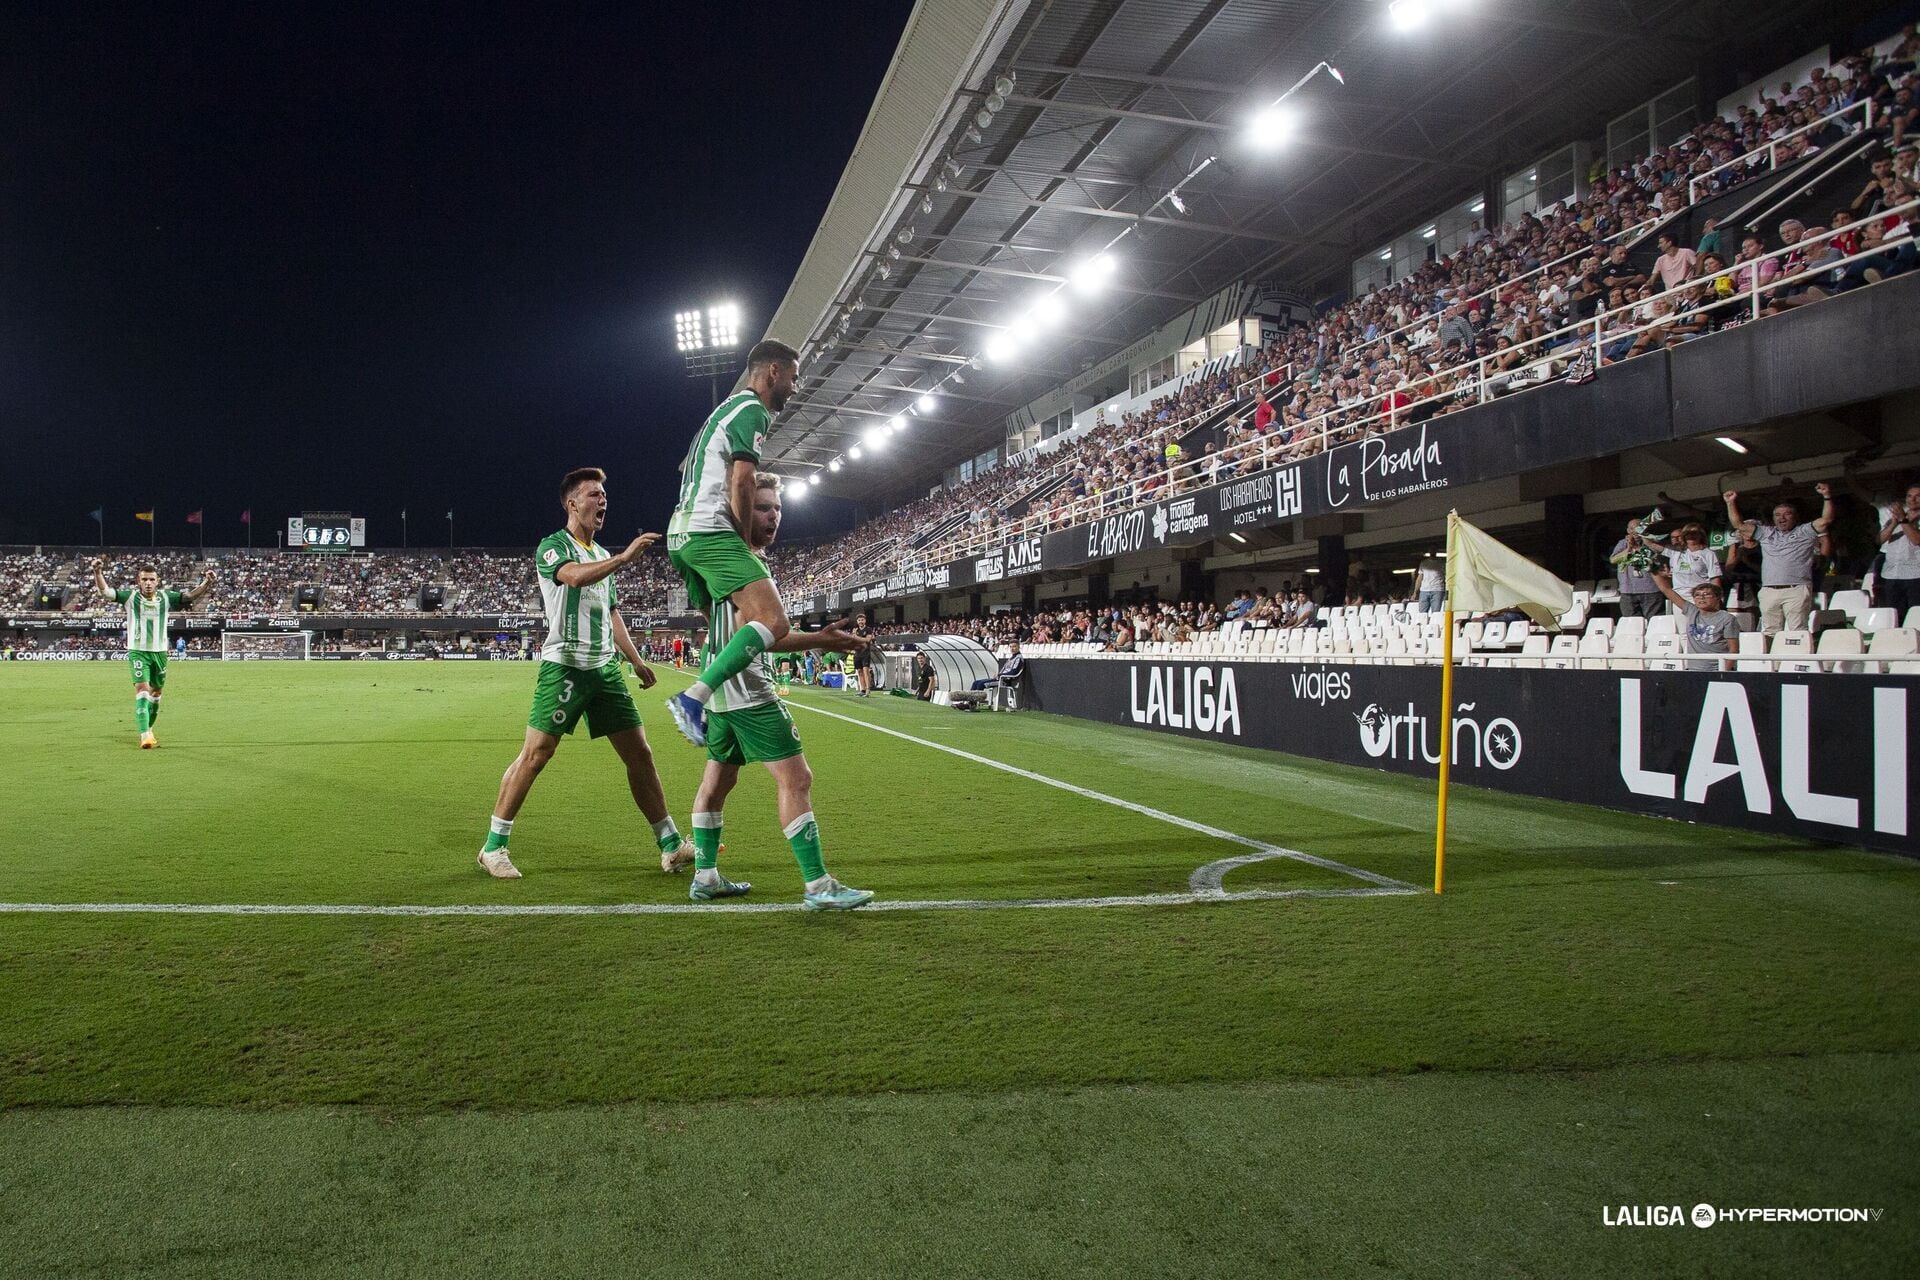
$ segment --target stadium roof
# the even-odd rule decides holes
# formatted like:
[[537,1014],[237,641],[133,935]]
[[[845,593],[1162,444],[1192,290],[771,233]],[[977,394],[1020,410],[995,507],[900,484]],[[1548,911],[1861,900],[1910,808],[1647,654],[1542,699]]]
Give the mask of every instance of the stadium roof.
[[[802,348],[801,387],[776,424],[768,458],[790,476],[843,464],[821,480],[829,494],[894,497],[1003,440],[1005,416],[1236,280],[1255,275],[1308,289],[1345,276],[1353,259],[1425,216],[1573,139],[1597,137],[1606,120],[1692,76],[1710,54],[1727,59],[1727,32],[1760,49],[1809,8],[1803,0],[1421,0],[1437,12],[1417,31],[1400,31],[1385,0],[923,0],[916,6],[851,159],[798,273],[767,332]],[[1107,287],[1092,304],[1068,289],[1059,325],[1005,361],[975,367],[989,339],[1124,230]],[[1313,75],[1287,103],[1296,121],[1288,142],[1267,154],[1249,147],[1248,120],[1324,61],[1344,76]],[[866,433],[899,415],[911,424],[902,436],[853,462],[847,455]],[[1215,152],[1221,159],[1180,188],[1182,212],[1167,193]],[[908,409],[937,382],[940,396],[919,415]]]

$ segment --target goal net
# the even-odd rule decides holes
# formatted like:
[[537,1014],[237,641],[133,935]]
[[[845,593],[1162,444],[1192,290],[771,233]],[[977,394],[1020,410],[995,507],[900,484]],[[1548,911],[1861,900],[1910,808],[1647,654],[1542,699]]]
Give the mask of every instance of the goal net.
[[222,660],[306,660],[310,658],[312,631],[282,632],[270,632],[226,631],[222,633]]

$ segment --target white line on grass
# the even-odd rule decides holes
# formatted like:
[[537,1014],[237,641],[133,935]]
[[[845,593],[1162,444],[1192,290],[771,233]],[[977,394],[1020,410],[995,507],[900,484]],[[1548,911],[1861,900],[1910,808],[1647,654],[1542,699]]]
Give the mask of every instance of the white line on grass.
[[[1279,846],[1064,781],[962,749],[915,736],[856,717],[795,701],[789,705],[865,728],[1084,797],[1093,799],[1198,833],[1254,849],[1263,857],[1247,858],[1248,862],[1279,856],[1350,876],[1397,893],[1420,893],[1416,887],[1396,879],[1303,852]],[[1219,863],[1214,863],[1196,873],[1196,877]]]

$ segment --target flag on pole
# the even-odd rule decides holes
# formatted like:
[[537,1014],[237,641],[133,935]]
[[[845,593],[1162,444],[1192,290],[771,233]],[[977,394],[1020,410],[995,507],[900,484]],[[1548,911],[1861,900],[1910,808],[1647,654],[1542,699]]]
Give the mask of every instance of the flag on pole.
[[1460,517],[1456,510],[1448,518],[1447,594],[1443,625],[1439,769],[1436,819],[1434,892],[1443,893],[1453,730],[1454,612],[1481,613],[1517,607],[1544,626],[1556,626],[1558,617],[1572,608],[1572,587]]
[[251,512],[248,508],[240,514],[239,521],[244,525],[251,525]]
[[1558,617],[1572,608],[1573,587],[1453,513],[1449,517],[1447,578],[1449,607],[1458,612],[1481,613],[1518,606],[1545,626],[1556,625]]
[[155,517],[155,513],[152,509],[144,512],[138,512],[134,513],[134,518],[138,521],[152,523]]
[[94,509],[89,513],[90,517],[95,520],[97,524],[104,525],[104,507]]
[[199,525],[203,523],[204,510],[198,510],[187,514],[185,518],[186,523],[194,525]]

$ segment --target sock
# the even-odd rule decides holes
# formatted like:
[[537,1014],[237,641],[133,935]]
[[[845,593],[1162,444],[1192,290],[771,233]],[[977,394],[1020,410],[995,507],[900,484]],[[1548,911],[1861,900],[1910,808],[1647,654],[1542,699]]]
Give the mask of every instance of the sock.
[[658,848],[664,853],[671,853],[678,849],[683,842],[682,837],[670,815],[657,822],[651,824]]
[[711,690],[742,672],[775,641],[771,630],[760,622],[749,622],[738,630],[724,647],[702,671],[696,683],[688,689],[687,695],[704,704],[711,695]]
[[143,735],[149,731],[151,724],[151,704],[149,700],[144,694],[136,695],[136,704],[135,713],[137,730]]
[[692,818],[696,873],[716,868],[722,829],[723,818],[721,812],[695,812]]
[[694,878],[696,882],[705,885],[713,885],[719,883],[720,877],[716,867],[710,866],[696,869]]
[[825,878],[818,824],[813,813],[809,811],[800,815],[783,829],[805,880],[811,883]]
[[156,723],[161,706],[161,698],[157,694],[150,699],[148,717],[149,727]]
[[513,821],[495,816],[490,818],[490,830],[482,852],[489,852],[507,848]]

